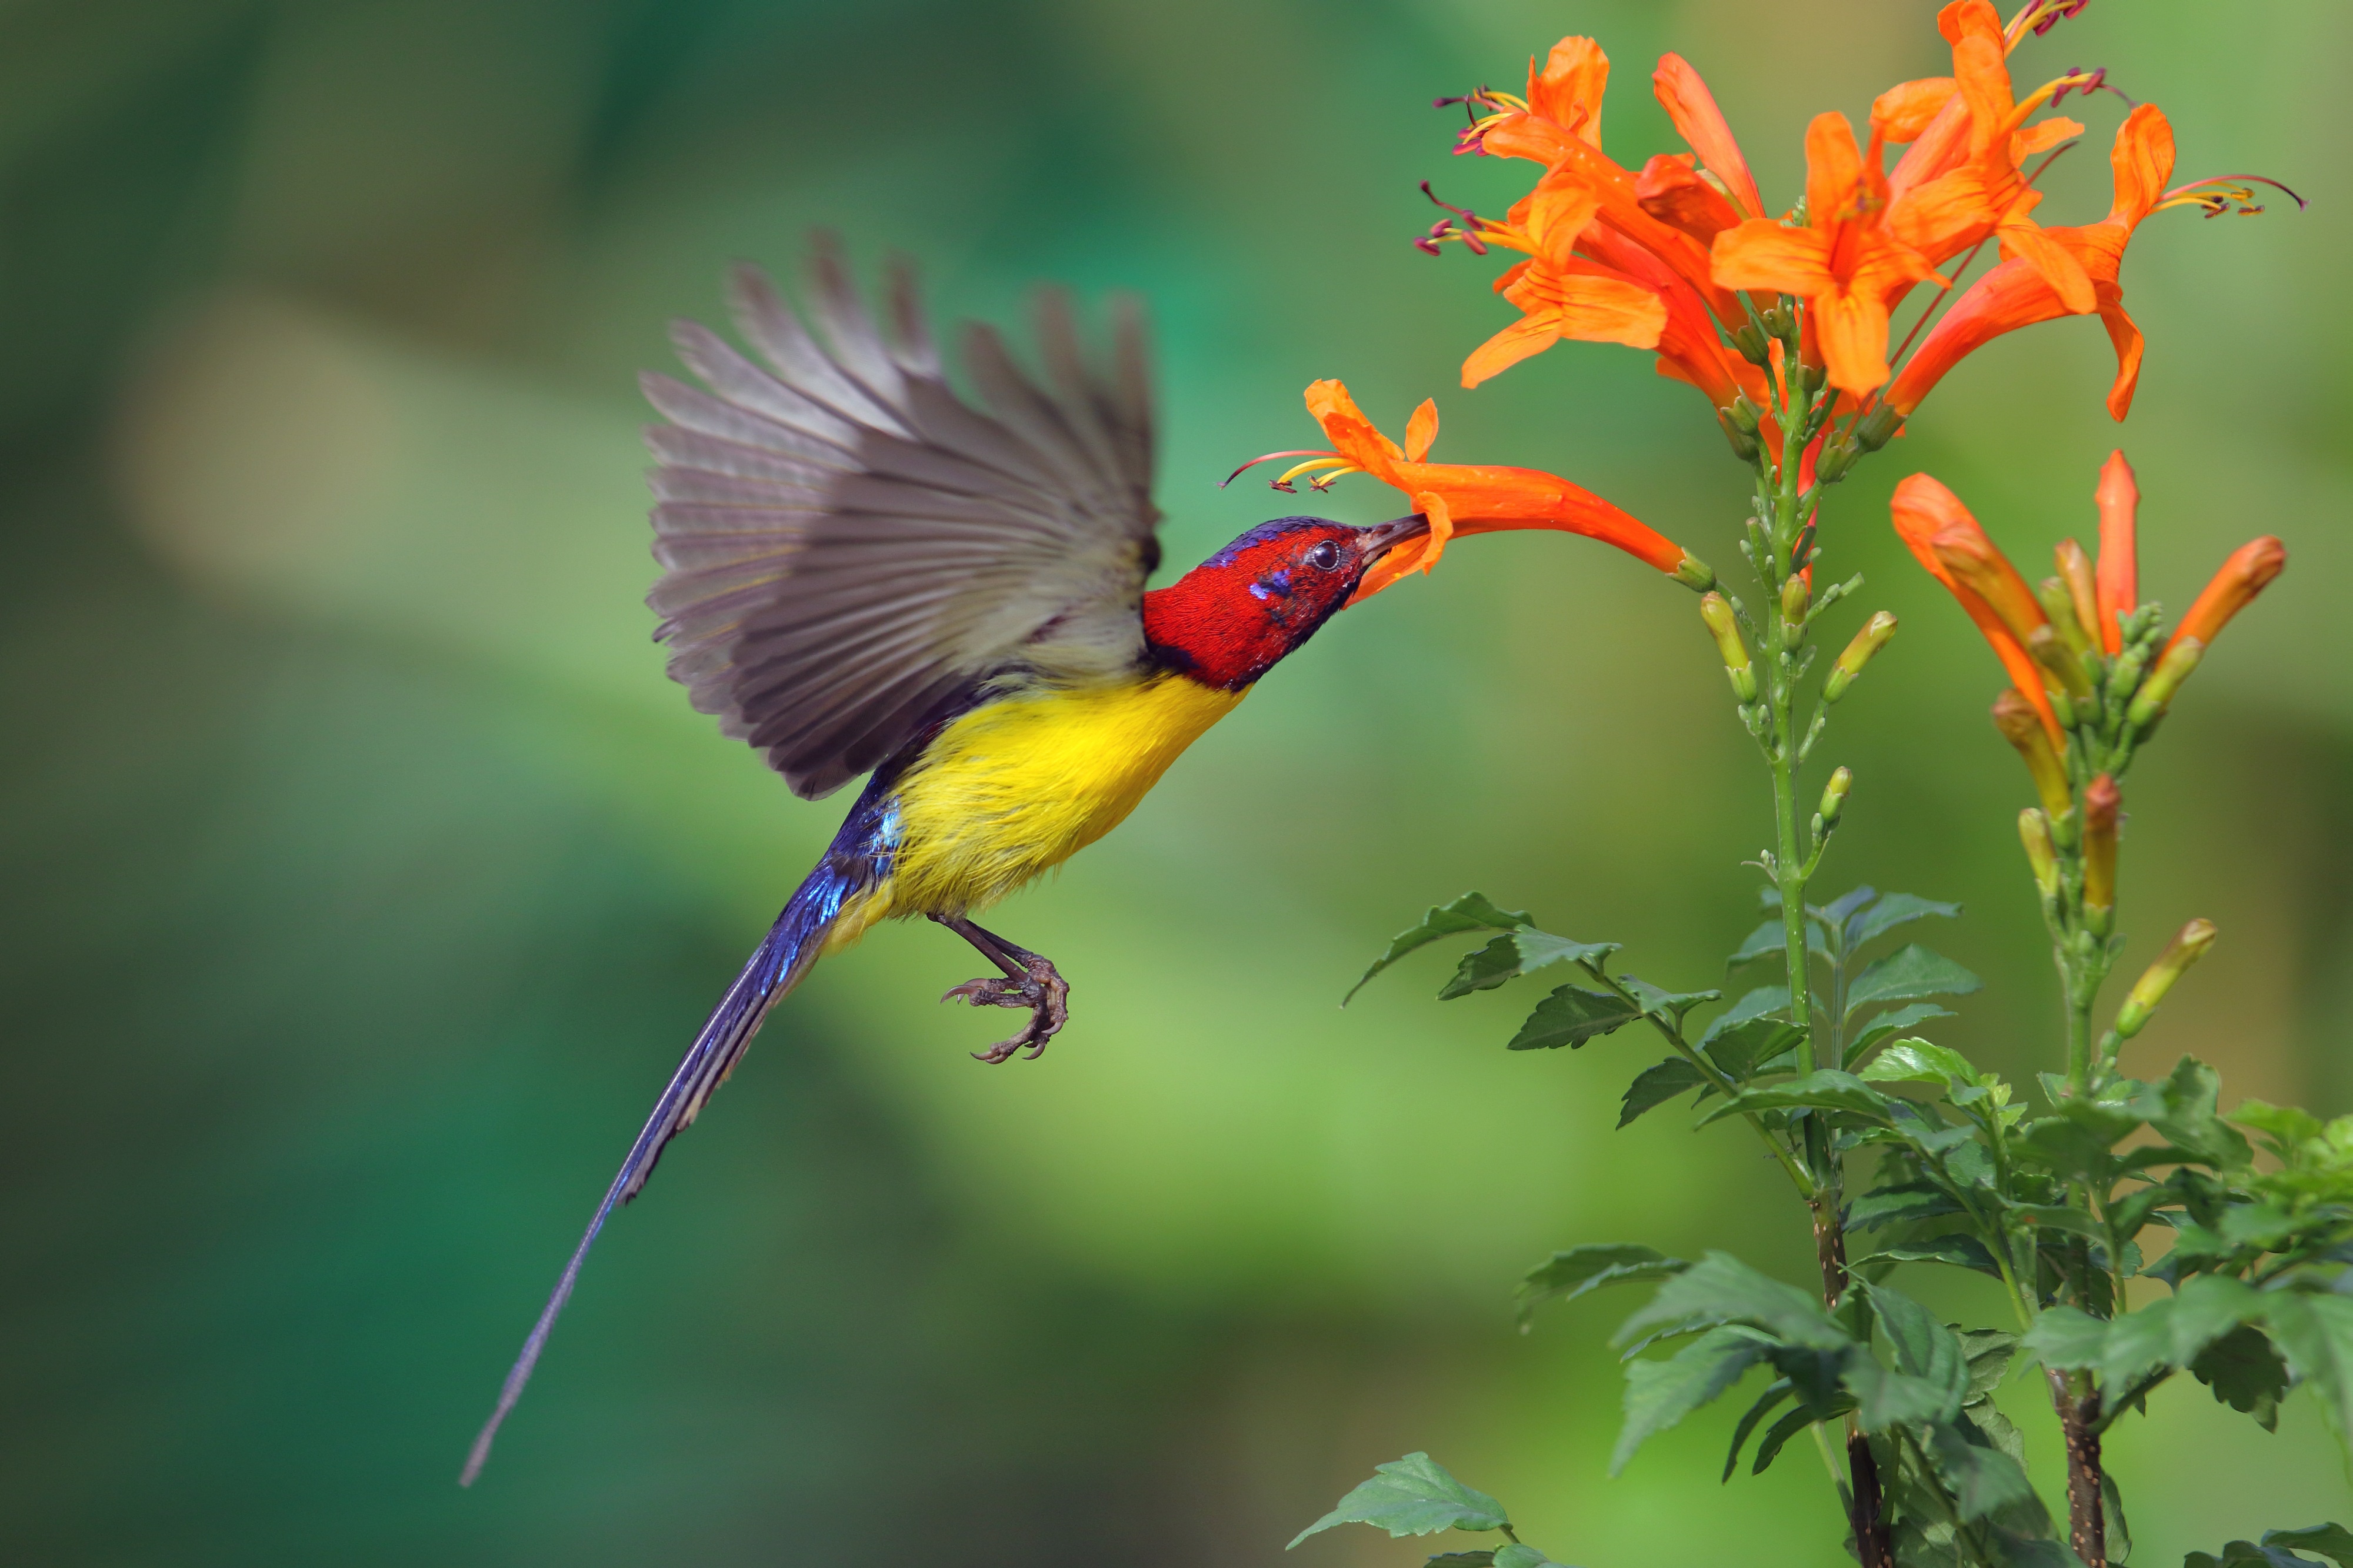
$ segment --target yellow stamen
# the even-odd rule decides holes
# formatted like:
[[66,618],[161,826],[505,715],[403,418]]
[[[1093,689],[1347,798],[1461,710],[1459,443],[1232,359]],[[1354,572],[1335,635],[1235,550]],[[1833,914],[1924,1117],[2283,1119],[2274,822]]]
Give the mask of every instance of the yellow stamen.
[[1283,472],[1272,483],[1277,486],[1287,486],[1299,476],[1319,469],[1338,468],[1356,471],[1355,465],[1337,456],[1313,458],[1296,465]]
[[1365,471],[1361,468],[1353,464],[1346,464],[1329,472],[1319,475],[1310,479],[1311,488],[1320,492],[1328,490],[1334,482],[1339,479]]

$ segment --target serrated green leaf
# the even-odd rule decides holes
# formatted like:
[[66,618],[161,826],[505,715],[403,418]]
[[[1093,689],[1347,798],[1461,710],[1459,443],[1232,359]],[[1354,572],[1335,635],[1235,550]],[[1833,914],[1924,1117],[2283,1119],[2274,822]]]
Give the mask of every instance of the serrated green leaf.
[[1950,1010],[1932,1003],[1914,1003],[1876,1016],[1862,1026],[1848,1042],[1846,1047],[1846,1064],[1850,1068],[1882,1040],[1931,1019],[1956,1016]]
[[1423,1452],[1414,1452],[1401,1459],[1377,1465],[1376,1475],[1346,1494],[1332,1510],[1289,1542],[1291,1548],[1313,1535],[1343,1523],[1361,1522],[1387,1530],[1392,1538],[1434,1533],[1450,1528],[1472,1531],[1495,1530],[1510,1522],[1502,1504],[1493,1498],[1461,1483]]
[[1757,1018],[1775,1014],[1786,1014],[1790,1003],[1786,985],[1768,985],[1751,989],[1733,1003],[1723,1015],[1711,1021],[1701,1038],[1701,1045],[1705,1046],[1728,1031]]
[[2353,1568],[2353,1531],[2332,1522],[2312,1527],[2267,1531],[2261,1543],[2266,1547],[2316,1552],[2339,1564],[2341,1568]]
[[1524,1330],[1536,1307],[1552,1300],[1570,1300],[1607,1285],[1663,1280],[1691,1267],[1685,1260],[1671,1258],[1639,1244],[1590,1244],[1558,1252],[1529,1272],[1515,1289],[1518,1319]]
[[1453,999],[1479,991],[1496,987],[1518,977],[1560,963],[1598,963],[1618,950],[1618,943],[1583,943],[1528,927],[1506,932],[1461,959],[1454,975],[1438,992],[1439,999]]
[[1981,988],[1983,982],[1962,966],[1913,942],[1869,964],[1854,980],[1848,990],[1845,1017],[1850,1019],[1863,1007],[1942,995],[1967,994]]
[[1612,1476],[1619,1474],[1641,1443],[1720,1395],[1764,1356],[1769,1345],[1757,1332],[1728,1324],[1709,1331],[1665,1360],[1637,1360],[1627,1363],[1623,1399],[1624,1423],[1609,1470]]
[[1837,898],[1819,910],[1810,907],[1807,913],[1833,926],[1840,925],[1878,896],[1875,889],[1867,885],[1860,885]]
[[1430,908],[1420,922],[1393,938],[1386,952],[1368,968],[1343,999],[1343,1006],[1375,975],[1421,946],[1446,937],[1482,930],[1505,930],[1533,926],[1531,917],[1525,912],[1502,910],[1478,891],[1465,893],[1449,904]]
[[1808,1076],[1780,1083],[1745,1089],[1703,1114],[1696,1125],[1703,1126],[1726,1116],[1751,1110],[1790,1109],[1807,1107],[1847,1111],[1883,1124],[1892,1121],[1888,1098],[1854,1076],[1837,1068],[1821,1068]]
[[2232,1278],[2208,1275],[2188,1280],[2172,1295],[2111,1320],[2102,1363],[2103,1380],[2112,1388],[2123,1388],[2159,1367],[2178,1368],[2190,1364],[2210,1346],[2245,1321],[2263,1315],[2268,1301],[2264,1294]]
[[1770,1384],[1742,1416],[1736,1426],[1730,1443],[1720,1481],[1728,1482],[1737,1465],[1747,1438],[1766,1415],[1794,1393],[1794,1384],[1783,1378]]
[[1700,1070],[1683,1057],[1670,1057],[1644,1070],[1632,1080],[1623,1097],[1617,1128],[1625,1128],[1648,1110],[1671,1100],[1707,1081]]
[[2212,1067],[2186,1055],[2166,1080],[2147,1086],[2130,1108],[2179,1148],[2220,1170],[2242,1169],[2251,1162],[2252,1151],[2244,1136],[2221,1118],[2217,1108],[2220,1077]]
[[1853,1260],[1852,1268],[1881,1262],[1935,1262],[1980,1272],[1998,1279],[2001,1275],[1997,1262],[1989,1250],[1975,1238],[1960,1234],[1949,1234],[1928,1240],[1895,1244]]
[[1637,1005],[1613,994],[1595,991],[1570,984],[1559,987],[1539,1002],[1507,1045],[1512,1051],[1580,1046],[1588,1039],[1610,1033],[1641,1016]]
[[1959,1401],[1931,1381],[1888,1370],[1860,1352],[1851,1358],[1842,1380],[1857,1403],[1856,1419],[1863,1431],[1878,1433],[1897,1426],[1908,1426],[1951,1418],[1959,1412]]
[[1711,1037],[1703,1048],[1722,1073],[1736,1081],[1745,1081],[1772,1062],[1793,1050],[1804,1036],[1786,1020],[1757,1016],[1717,1033],[1711,1027]]
[[1973,1066],[1957,1051],[1915,1037],[1893,1041],[1857,1075],[1866,1082],[1921,1082],[1957,1088],[1974,1085],[1978,1075]]
[[2021,1342],[2018,1335],[1997,1330],[1972,1330],[1958,1331],[1969,1369],[1969,1402],[1974,1405],[1989,1395],[2006,1375]]
[[1856,948],[1903,924],[1928,917],[1957,918],[1963,912],[1961,904],[1930,900],[1912,894],[1896,892],[1884,895],[1875,904],[1848,920],[1847,942],[1850,949]]
[[2047,1368],[2063,1371],[2097,1367],[2105,1355],[2107,1323],[2073,1307],[2054,1306],[2043,1310],[2021,1340],[2022,1346]]
[[2353,1437],[2353,1298],[2288,1291],[2271,1292],[2264,1318],[2269,1333],[2296,1381],[2310,1384],[2341,1438]]
[[1523,1543],[1514,1542],[1494,1551],[1492,1561],[1494,1568],[1560,1568],[1539,1550]]
[[1893,1223],[1912,1221],[1960,1212],[1962,1205],[1941,1188],[1931,1183],[1921,1181],[1890,1184],[1862,1194],[1850,1202],[1847,1230],[1867,1230]]
[[1467,1552],[1456,1552],[1432,1553],[1426,1558],[1425,1568],[1491,1568],[1496,1555],[1493,1550],[1481,1549]]
[[[1769,954],[1780,954],[1786,952],[1786,928],[1777,913],[1753,931],[1726,961],[1726,968],[1729,972]],[[1829,954],[1828,943],[1818,925],[1810,921],[1808,924],[1808,946],[1810,953],[1827,958]]]
[[1627,973],[1620,982],[1639,1001],[1644,1013],[1680,1029],[1683,1016],[1694,1007],[1721,998],[1722,992],[1715,990],[1689,993],[1670,993]]
[[2278,1405],[2289,1390],[2289,1372],[2269,1338],[2257,1326],[2244,1324],[2207,1346],[2190,1364],[2189,1371],[2211,1389],[2216,1400],[2249,1415],[2267,1430],[2276,1429]]
[[1751,1469],[1752,1475],[1761,1475],[1771,1464],[1789,1440],[1816,1424],[1811,1413],[1802,1405],[1780,1416],[1759,1441]]
[[1958,1423],[1941,1423],[1930,1428],[1928,1448],[1937,1477],[1952,1499],[1956,1510],[1964,1521],[1976,1521],[1995,1513],[2021,1507],[2040,1508],[2040,1502],[2020,1464],[1997,1449],[1970,1442]]
[[1663,1284],[1651,1301],[1622,1323],[1612,1342],[1622,1346],[1654,1327],[1674,1331],[1726,1322],[1746,1322],[1789,1343],[1838,1352],[1854,1342],[1845,1330],[1831,1319],[1810,1293],[1767,1276],[1727,1254],[1715,1251]]
[[1929,1385],[1937,1398],[1951,1407],[1942,1415],[1908,1418],[1949,1420],[1970,1391],[1970,1368],[1966,1348],[1956,1333],[1911,1298],[1885,1284],[1859,1283],[1880,1327],[1889,1341],[1897,1372]]
[[2064,1205],[2013,1205],[2011,1213],[2040,1226],[2079,1236],[2105,1246],[2107,1237],[2106,1227],[2097,1217],[2079,1209]]

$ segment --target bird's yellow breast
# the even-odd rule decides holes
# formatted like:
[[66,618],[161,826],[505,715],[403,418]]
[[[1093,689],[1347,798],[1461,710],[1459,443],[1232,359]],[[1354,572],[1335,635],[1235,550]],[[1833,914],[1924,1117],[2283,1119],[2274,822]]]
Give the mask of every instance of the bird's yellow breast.
[[1180,676],[1156,675],[1137,681],[1011,698],[983,706],[949,725],[903,777],[896,792],[902,836],[893,873],[836,931],[831,946],[845,945],[875,921],[891,915],[961,914],[987,907],[1060,863],[1122,822],[1182,752],[1239,702],[1245,692],[1219,690]]

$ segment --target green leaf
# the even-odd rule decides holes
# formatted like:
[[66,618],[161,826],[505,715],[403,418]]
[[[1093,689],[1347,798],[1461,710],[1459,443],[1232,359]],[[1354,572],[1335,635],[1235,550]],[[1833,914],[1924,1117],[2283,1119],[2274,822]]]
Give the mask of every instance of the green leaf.
[[1759,1442],[1751,1470],[1753,1475],[1761,1475],[1771,1464],[1788,1441],[1815,1424],[1814,1416],[1802,1405],[1779,1418]]
[[1425,1568],[1491,1568],[1496,1554],[1493,1550],[1481,1549],[1459,1552],[1433,1553],[1426,1558]]
[[1539,1002],[1507,1045],[1509,1050],[1524,1050],[1580,1046],[1588,1039],[1610,1033],[1641,1015],[1637,1005],[1613,994],[1592,991],[1570,984],[1558,988]]
[[2103,1515],[2107,1559],[2113,1563],[2121,1563],[2127,1560],[2133,1548],[2130,1527],[2125,1512],[2120,1491],[2112,1471],[2104,1468],[2101,1471]]
[[1957,1423],[1937,1425],[1930,1429],[1928,1448],[1938,1479],[1951,1496],[1957,1511],[1964,1521],[1973,1521],[2023,1504],[2039,1509],[2039,1500],[2019,1463],[1995,1448],[1971,1443]]
[[1686,1415],[1718,1397],[1767,1352],[1768,1342],[1753,1331],[1728,1325],[1713,1329],[1665,1360],[1636,1360],[1626,1363],[1623,1425],[1609,1471],[1617,1476],[1644,1439],[1680,1422]]
[[1983,982],[1960,965],[1914,942],[1871,963],[1857,976],[1848,990],[1845,1017],[1851,1019],[1858,1010],[1867,1006],[1939,995],[1964,994],[1981,989]]
[[1476,991],[1494,988],[1520,976],[1558,963],[1597,963],[1619,949],[1616,943],[1582,943],[1527,927],[1501,935],[1460,960],[1456,973],[1438,993],[1440,999],[1455,999]]
[[1921,1181],[1895,1184],[1871,1190],[1851,1200],[1846,1229],[1867,1230],[1893,1223],[1906,1222],[1961,1212],[1961,1205],[1933,1183]]
[[1656,1017],[1679,1030],[1684,1016],[1696,1005],[1720,999],[1722,993],[1716,990],[1683,994],[1669,993],[1627,973],[1620,981],[1636,997],[1645,1014]]
[[1849,1111],[1883,1124],[1892,1120],[1888,1098],[1852,1075],[1837,1068],[1822,1068],[1806,1077],[1764,1087],[1745,1089],[1703,1115],[1697,1124],[1703,1126],[1726,1116],[1750,1110],[1809,1107]]
[[1533,923],[1527,912],[1501,910],[1482,894],[1474,891],[1464,894],[1449,904],[1430,908],[1418,925],[1395,936],[1384,954],[1368,968],[1343,1000],[1344,1006],[1371,978],[1409,953],[1434,941],[1471,931],[1530,927]]
[[2342,1527],[2333,1523],[2296,1530],[2266,1531],[2260,1544],[2241,1540],[2227,1543],[2220,1556],[2204,1552],[2190,1552],[2185,1559],[2185,1568],[2316,1568],[2309,1559],[2294,1555],[2294,1549],[2318,1552],[2343,1566],[2353,1560],[2353,1536]]
[[[1778,912],[1754,931],[1726,961],[1727,972],[1770,954],[1783,954],[1786,951],[1786,928]],[[1827,958],[1829,954],[1827,942],[1819,926],[1810,921],[1807,927],[1809,952]]]
[[2011,1213],[2042,1227],[2061,1231],[2105,1245],[2107,1238],[2106,1227],[2096,1216],[2067,1205],[2012,1205]]
[[1803,1037],[1791,1024],[1778,1018],[1757,1016],[1718,1033],[1711,1027],[1711,1038],[1703,1048],[1722,1072],[1736,1080],[1745,1080],[1793,1050]]
[[2211,1388],[2216,1400],[2251,1416],[2267,1430],[2276,1429],[2278,1405],[2289,1390],[2288,1370],[2264,1332],[2251,1324],[2244,1324],[2207,1346],[2190,1364],[2191,1373]]
[[2147,1086],[2129,1109],[2145,1119],[2176,1146],[2219,1170],[2242,1169],[2250,1163],[2253,1152],[2245,1138],[2218,1114],[2219,1074],[2208,1065],[2185,1055],[2167,1080]]
[[1495,1499],[1461,1483],[1424,1452],[1414,1452],[1401,1459],[1376,1466],[1376,1476],[1349,1491],[1332,1510],[1289,1542],[1291,1548],[1314,1534],[1342,1523],[1361,1522],[1387,1530],[1392,1538],[1434,1533],[1450,1528],[1471,1531],[1499,1530],[1510,1522],[1503,1507]]
[[1515,1542],[1495,1550],[1492,1557],[1495,1568],[1561,1568],[1536,1548],[1521,1543]]
[[1932,1003],[1916,1003],[1899,1007],[1875,1016],[1863,1026],[1849,1041],[1846,1047],[1846,1063],[1850,1068],[1882,1039],[1931,1019],[1956,1016],[1950,1010]]
[[2045,1366],[2056,1370],[2080,1370],[2098,1366],[2105,1355],[2107,1323],[2070,1306],[2053,1306],[2042,1311],[2022,1339],[2022,1346]]
[[1731,1441],[1720,1481],[1728,1482],[1736,1467],[1748,1436],[1766,1415],[1794,1393],[1794,1384],[1783,1378],[1769,1385],[1739,1420]]
[[1535,1309],[1546,1301],[1572,1300],[1606,1285],[1664,1280],[1691,1267],[1687,1262],[1638,1244],[1592,1244],[1557,1252],[1528,1273],[1515,1289],[1518,1320],[1525,1331]]
[[2001,1274],[1996,1259],[1979,1241],[1963,1234],[1949,1234],[1928,1240],[1895,1244],[1853,1260],[1855,1268],[1872,1263],[1935,1262],[1978,1271],[1998,1279]]
[[1717,1323],[1746,1322],[1792,1344],[1839,1352],[1854,1342],[1809,1292],[1771,1278],[1721,1251],[1708,1253],[1704,1259],[1665,1282],[1651,1301],[1621,1325],[1612,1342],[1623,1346],[1652,1328],[1679,1331]]
[[2264,1314],[2266,1296],[2236,1279],[2210,1274],[2187,1280],[2172,1297],[2160,1299],[2111,1321],[2102,1363],[2104,1382],[2119,1390],[2159,1367],[2183,1367],[2244,1321]]
[[1636,1076],[1624,1094],[1617,1127],[1622,1129],[1647,1111],[1707,1081],[1700,1070],[1683,1057],[1669,1057]]
[[2353,1297],[2271,1291],[2265,1317],[2270,1334],[2296,1381],[2311,1384],[2341,1438],[2353,1435]]
[[1875,889],[1867,885],[1862,885],[1841,895],[1819,910],[1810,908],[1808,913],[1832,925],[1839,925],[1877,896]]
[[1859,1073],[1860,1078],[1868,1082],[1925,1082],[1956,1089],[1974,1085],[1978,1075],[1971,1063],[1955,1050],[1918,1038],[1905,1038],[1893,1042]]
[[[1970,1391],[1970,1369],[1966,1346],[1953,1331],[1915,1300],[1887,1285],[1862,1283],[1857,1287],[1864,1292],[1873,1315],[1891,1345],[1897,1372],[1927,1385],[1936,1399],[1951,1408],[1933,1416],[1905,1417],[1908,1419],[1950,1420]],[[1870,1401],[1863,1400],[1867,1427]]]
[[2021,1342],[2018,1335],[1997,1330],[1961,1331],[1959,1335],[1969,1367],[1969,1403],[1975,1404],[1989,1396],[2007,1373]]
[[2282,1548],[2316,1552],[2339,1564],[2341,1568],[2353,1568],[2353,1533],[2334,1522],[2312,1527],[2265,1531],[2262,1543],[2265,1548]]
[[1901,892],[1885,894],[1875,904],[1848,921],[1847,942],[1850,949],[1859,947],[1900,925],[1928,917],[1957,918],[1963,912],[1961,904],[1935,901]]

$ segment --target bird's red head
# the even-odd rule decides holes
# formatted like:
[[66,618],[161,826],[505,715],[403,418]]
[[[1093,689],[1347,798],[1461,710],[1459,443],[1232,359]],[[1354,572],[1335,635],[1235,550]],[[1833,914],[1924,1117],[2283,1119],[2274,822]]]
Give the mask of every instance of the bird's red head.
[[1425,530],[1419,516],[1366,529],[1310,516],[1272,520],[1249,531],[1174,584],[1143,595],[1144,629],[1150,654],[1161,666],[1228,691],[1248,687],[1299,646],[1348,601],[1367,568],[1396,543]]

